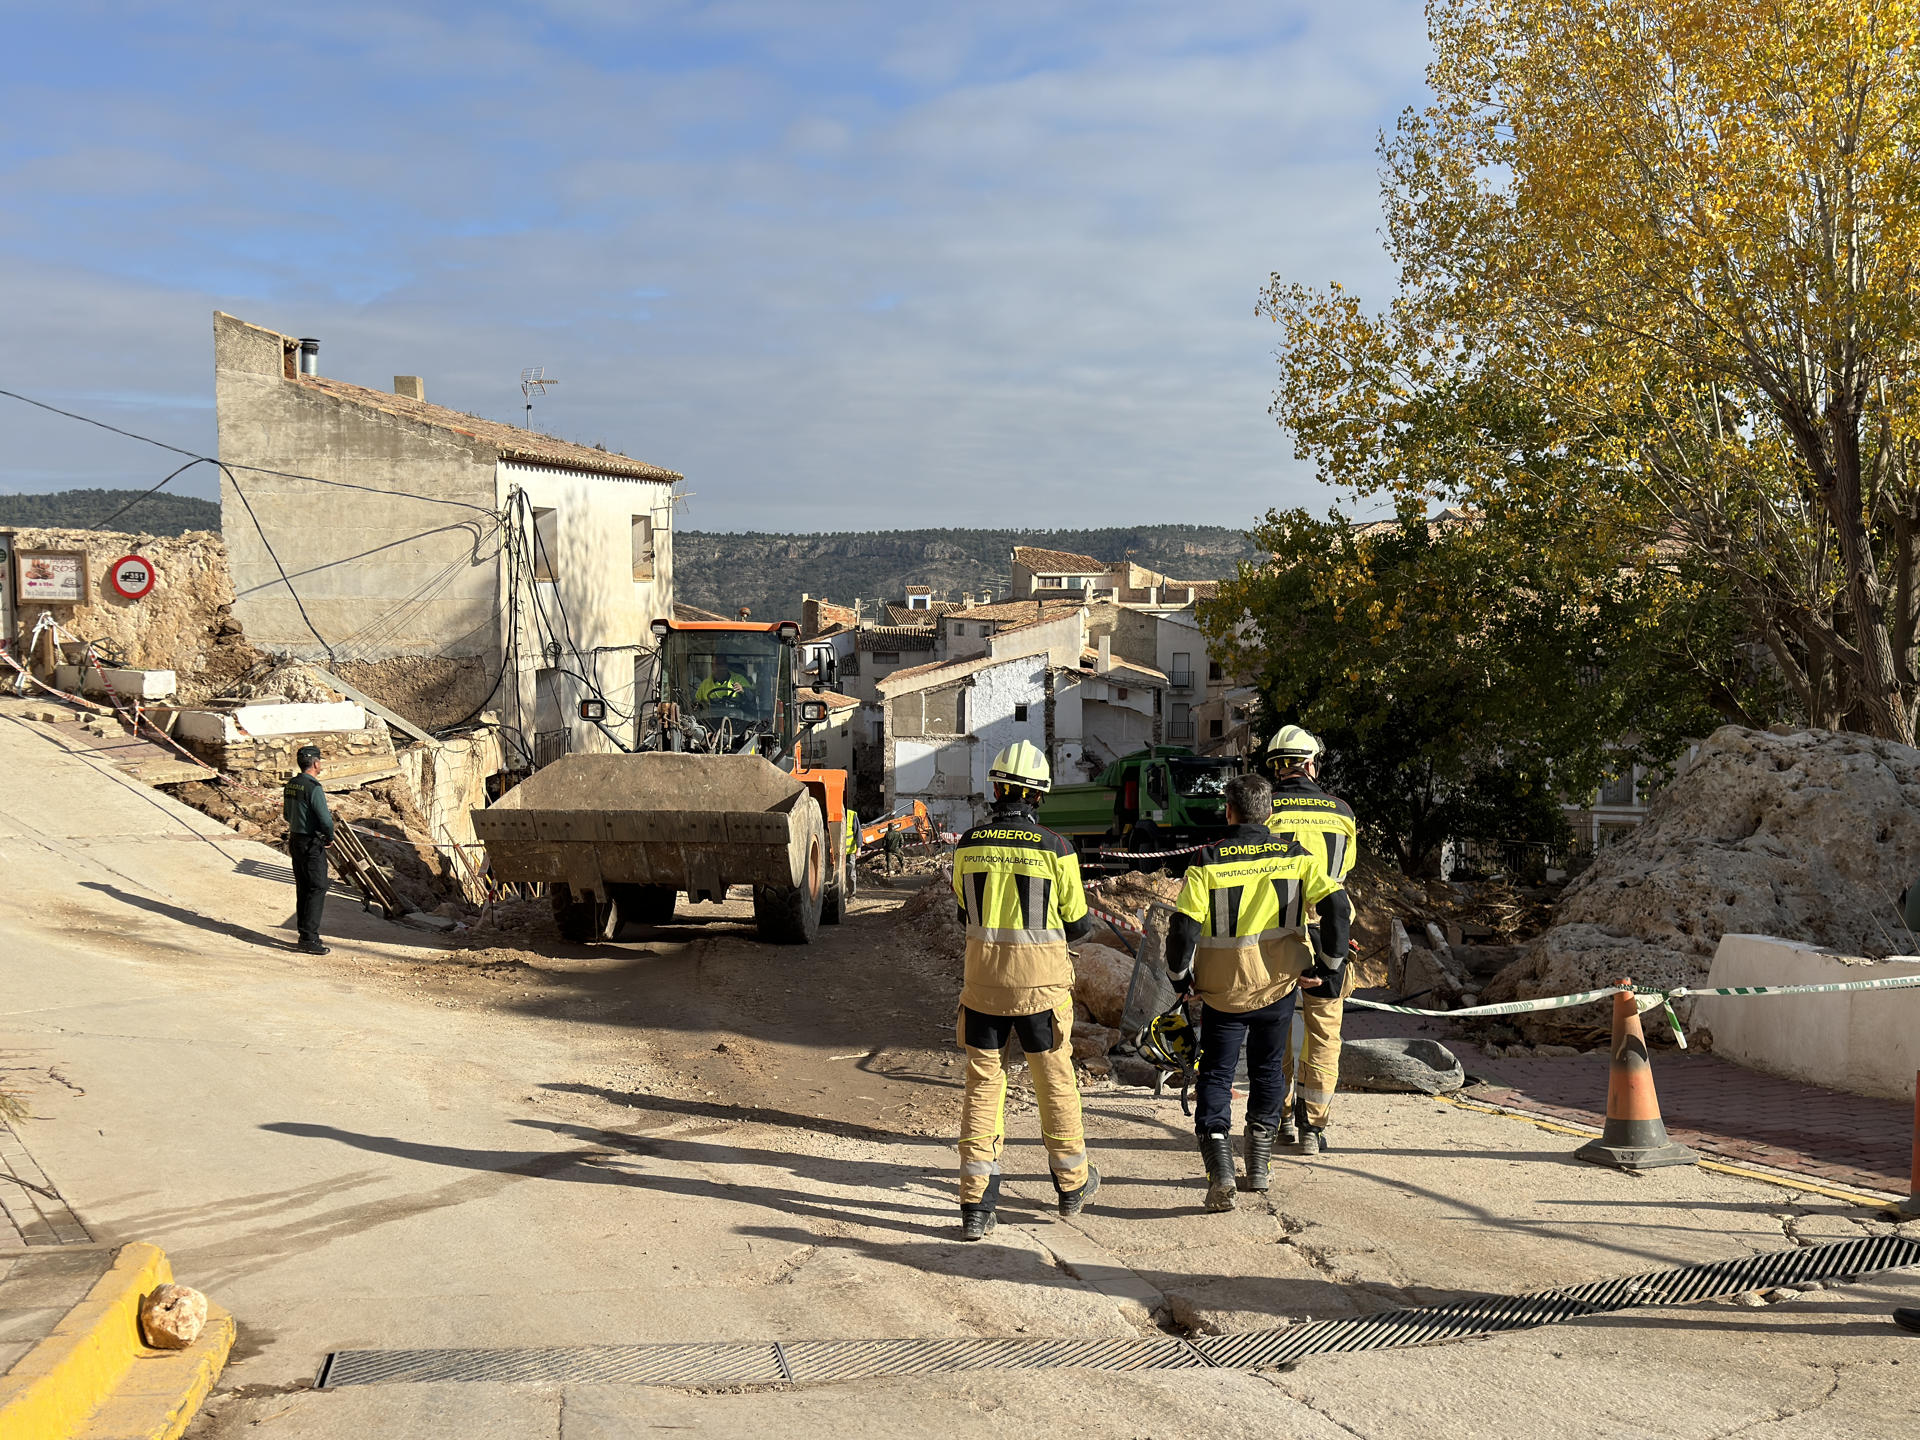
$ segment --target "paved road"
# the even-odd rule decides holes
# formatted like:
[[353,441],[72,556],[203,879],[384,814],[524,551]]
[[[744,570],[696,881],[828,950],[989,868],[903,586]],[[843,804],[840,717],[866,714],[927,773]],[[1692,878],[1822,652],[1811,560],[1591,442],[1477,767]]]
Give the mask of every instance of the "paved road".
[[[1856,1211],[1695,1170],[1629,1178],[1569,1162],[1569,1142],[1515,1122],[1405,1097],[1343,1097],[1338,1154],[1288,1166],[1274,1199],[1223,1217],[1198,1214],[1193,1162],[1176,1105],[1118,1091],[1091,1097],[1092,1132],[1110,1182],[1098,1211],[1070,1227],[1047,1213],[1038,1148],[1015,1146],[1009,1222],[985,1245],[956,1243],[946,1140],[882,1122],[815,1119],[812,1096],[780,1108],[777,1082],[757,1078],[746,1105],[721,1081],[687,1082],[685,1030],[649,1031],[641,1015],[581,1019],[547,1005],[479,1004],[430,980],[445,957],[356,912],[341,954],[369,968],[313,968],[257,939],[285,936],[286,890],[253,875],[274,857],[62,750],[41,728],[0,718],[0,1053],[38,1077],[26,1142],[101,1239],[152,1239],[239,1317],[242,1344],[197,1436],[633,1436],[652,1433],[882,1436],[1023,1432],[1155,1436],[1911,1436],[1920,1343],[1887,1325],[1885,1309],[1920,1289],[1899,1275],[1755,1309],[1725,1305],[1626,1313],[1463,1345],[1309,1360],[1288,1373],[988,1374],[705,1393],[630,1386],[448,1384],[307,1390],[330,1349],[894,1336],[1104,1336],[1240,1330],[1472,1293],[1503,1293],[1863,1233]],[[781,1050],[814,1067],[857,1063],[838,1032]],[[896,917],[876,901],[833,944],[880,945]],[[950,1082],[909,1067],[886,1083],[950,1097]],[[666,957],[684,986],[735,968]]]

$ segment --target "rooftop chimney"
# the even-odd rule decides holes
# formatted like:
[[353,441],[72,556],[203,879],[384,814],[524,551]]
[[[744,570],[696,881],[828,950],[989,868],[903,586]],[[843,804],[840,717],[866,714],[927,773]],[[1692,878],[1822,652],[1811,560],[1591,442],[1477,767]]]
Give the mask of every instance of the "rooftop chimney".
[[1103,634],[1099,637],[1098,648],[1098,657],[1096,665],[1096,673],[1103,675],[1109,673],[1112,667],[1111,644],[1111,634]]
[[395,395],[424,403],[425,398],[423,377],[406,375],[396,375],[393,379],[393,391]]
[[316,338],[303,337],[298,340],[298,373],[304,376],[319,376],[318,356],[321,342]]

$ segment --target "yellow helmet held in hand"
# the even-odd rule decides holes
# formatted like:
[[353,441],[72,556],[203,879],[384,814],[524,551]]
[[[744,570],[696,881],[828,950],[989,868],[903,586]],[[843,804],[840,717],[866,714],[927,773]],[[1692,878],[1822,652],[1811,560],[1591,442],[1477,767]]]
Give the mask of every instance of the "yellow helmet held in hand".
[[1309,732],[1297,725],[1286,725],[1276,732],[1267,746],[1266,757],[1268,761],[1289,765],[1298,764],[1318,759],[1323,749],[1321,742]]
[[992,762],[988,778],[992,783],[1022,788],[1044,794],[1052,788],[1050,766],[1044,754],[1032,742],[1021,740],[1002,750]]

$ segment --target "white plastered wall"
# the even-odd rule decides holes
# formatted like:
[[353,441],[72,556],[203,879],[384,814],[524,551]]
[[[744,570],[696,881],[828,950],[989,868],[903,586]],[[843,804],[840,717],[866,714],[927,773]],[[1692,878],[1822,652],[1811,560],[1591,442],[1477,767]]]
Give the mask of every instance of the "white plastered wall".
[[[1710,1026],[1715,1054],[1752,1068],[1835,1089],[1891,1098],[1913,1098],[1920,1061],[1920,992],[1920,988],[1789,996],[1703,997],[1694,1002],[1693,1023]],[[1766,986],[1837,983],[1920,974],[1920,956],[1876,961],[1838,955],[1795,942],[1755,935],[1727,935],[1720,940],[1706,985],[1711,987]]]
[[[552,665],[542,649],[562,627],[561,607],[570,641],[557,667],[588,675],[609,703],[606,727],[631,745],[634,735],[636,661],[652,648],[651,620],[671,616],[673,599],[672,488],[669,482],[625,479],[502,460],[497,467],[498,503],[504,508],[514,489],[524,490],[529,508],[555,511],[550,561],[554,580],[530,586],[522,575],[519,699],[530,743],[536,710],[535,673]],[[609,751],[618,747],[599,727],[578,717],[578,702],[593,692],[579,677],[562,675],[559,685],[560,706],[572,751]],[[634,578],[633,519],[641,514],[653,520],[654,559],[651,579]],[[520,724],[510,706],[502,704],[508,724]],[[546,619],[540,622],[532,607],[537,601]]]

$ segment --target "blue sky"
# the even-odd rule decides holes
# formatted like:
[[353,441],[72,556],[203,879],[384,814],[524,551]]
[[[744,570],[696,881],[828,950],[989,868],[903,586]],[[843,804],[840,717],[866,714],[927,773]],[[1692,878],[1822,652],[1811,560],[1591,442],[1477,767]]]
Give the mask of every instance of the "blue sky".
[[[217,307],[277,330],[321,337],[324,373],[385,389],[396,372],[424,375],[432,401],[517,420],[521,367],[539,363],[562,382],[534,411],[537,429],[619,449],[687,473],[687,526],[806,529],[1196,522],[1242,525],[1271,505],[1324,501],[1269,416],[1274,330],[1253,309],[1268,271],[1315,282],[1339,278],[1383,298],[1391,277],[1380,250],[1374,138],[1420,91],[1427,46],[1417,3],[998,3],[946,7],[802,1],[240,5],[6,5],[8,82],[0,91],[0,384],[202,451],[213,447],[210,314]],[[0,491],[153,483],[171,466],[161,454],[6,402]]]

